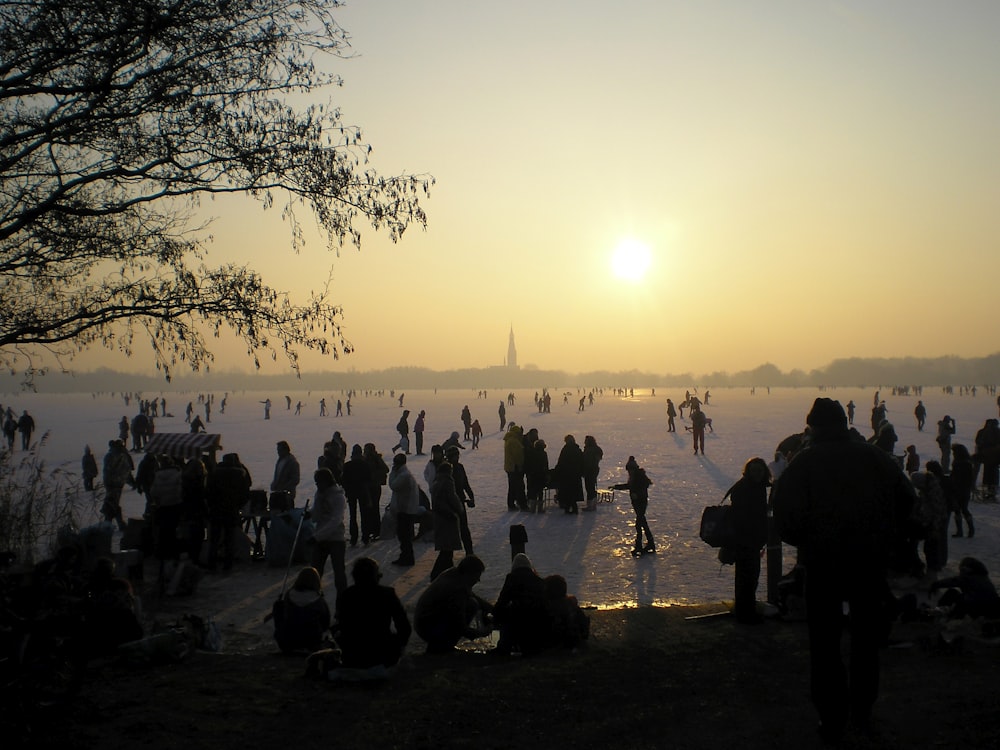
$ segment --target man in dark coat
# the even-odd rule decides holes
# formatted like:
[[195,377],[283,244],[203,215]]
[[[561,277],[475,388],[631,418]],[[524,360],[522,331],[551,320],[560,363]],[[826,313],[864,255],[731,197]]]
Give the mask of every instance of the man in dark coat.
[[[806,600],[811,656],[811,695],[821,720],[820,730],[825,739],[835,741],[843,735],[849,719],[861,729],[867,726],[879,688],[879,649],[885,638],[887,626],[884,605],[888,589],[886,578],[898,531],[909,516],[915,497],[912,484],[889,454],[850,435],[843,407],[832,399],[818,398],[806,419],[811,433],[811,446],[797,454],[776,482],[772,497],[774,516],[782,541],[798,547],[799,559],[806,571]],[[847,624],[851,642],[849,677],[842,660],[840,643],[844,621],[843,601],[848,601],[850,616]]]
[[242,464],[237,453],[224,454],[220,464],[210,473],[207,481],[206,494],[208,502],[210,529],[210,544],[208,554],[208,566],[211,571],[216,567],[220,542],[223,548],[223,569],[228,571],[233,564],[235,535],[240,526],[240,510],[249,500],[252,481],[249,472]]
[[30,443],[31,437],[35,429],[35,421],[25,409],[18,421],[17,426],[22,438],[22,449],[27,450],[30,448]]
[[[371,470],[363,455],[363,450],[360,444],[355,444],[352,448],[351,458],[343,466],[341,484],[344,489],[349,509],[349,533],[350,543],[352,547],[356,546],[359,538],[359,509],[363,516],[367,511],[366,506],[371,503],[370,492],[372,479]],[[366,545],[371,541],[369,533],[364,535],[363,541]]]

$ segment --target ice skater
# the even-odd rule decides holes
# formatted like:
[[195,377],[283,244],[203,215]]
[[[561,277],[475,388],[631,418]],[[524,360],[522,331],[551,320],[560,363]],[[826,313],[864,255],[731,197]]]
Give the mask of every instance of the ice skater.
[[[634,457],[630,455],[625,467],[628,473],[628,482],[613,485],[608,489],[617,490],[628,490],[630,499],[635,515],[635,525],[636,535],[634,547],[631,553],[633,557],[656,553],[655,542],[646,517],[646,513],[648,505],[648,489],[652,483],[645,471],[637,463]],[[643,533],[647,542],[643,543]]]

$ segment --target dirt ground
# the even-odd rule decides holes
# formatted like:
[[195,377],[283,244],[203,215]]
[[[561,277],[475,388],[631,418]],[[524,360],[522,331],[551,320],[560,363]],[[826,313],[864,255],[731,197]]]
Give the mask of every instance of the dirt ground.
[[[268,638],[228,629],[222,653],[198,652],[181,662],[139,667],[111,661],[93,667],[81,692],[67,705],[38,708],[25,718],[27,746],[60,748],[125,747],[151,750],[252,747],[406,748],[588,748],[805,748],[819,745],[815,715],[808,699],[807,643],[804,623],[769,620],[758,626],[740,626],[728,616],[686,619],[719,611],[717,606],[592,610],[592,636],[586,647],[574,653],[549,653],[533,659],[493,657],[479,647],[446,656],[408,655],[391,680],[372,684],[337,684],[305,678],[302,658],[281,656]],[[971,633],[948,644],[938,641],[938,629],[930,623],[912,623],[895,628],[892,647],[883,652],[883,679],[873,735],[849,735],[843,746],[865,748],[987,748],[1000,746],[1000,717],[996,674],[998,646]]]

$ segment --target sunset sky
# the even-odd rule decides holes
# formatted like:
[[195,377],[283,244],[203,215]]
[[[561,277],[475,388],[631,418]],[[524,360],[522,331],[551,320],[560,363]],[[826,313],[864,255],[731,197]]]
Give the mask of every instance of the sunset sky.
[[[503,364],[510,327],[516,335],[520,364],[576,372],[601,368],[662,373],[736,371],[769,362],[783,369],[813,369],[841,357],[982,356],[995,352],[1000,221],[1000,3],[992,2],[604,1],[351,0],[337,15],[351,36],[355,58],[331,62],[345,86],[328,93],[374,147],[373,163],[383,174],[428,173],[438,182],[426,202],[429,229],[412,228],[398,245],[368,230],[360,252],[347,247],[334,259],[319,238],[296,257],[278,211],[262,212],[254,203],[210,202],[216,258],[244,257],[280,289],[317,289],[332,261],[334,299],[345,308],[344,326],[357,352],[337,363],[305,358],[306,369],[375,369],[401,365],[446,369]],[[611,263],[618,245],[629,240],[649,250],[649,270],[622,278]],[[224,358],[216,367],[243,366],[245,360]]]

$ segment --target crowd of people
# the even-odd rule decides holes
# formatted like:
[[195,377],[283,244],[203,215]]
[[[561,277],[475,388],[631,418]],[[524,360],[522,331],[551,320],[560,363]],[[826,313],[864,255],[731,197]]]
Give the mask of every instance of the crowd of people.
[[[403,410],[388,465],[373,443],[349,445],[338,430],[321,448],[309,493],[301,491],[301,468],[287,440],[279,441],[268,501],[272,513],[306,508],[312,532],[310,558],[272,610],[276,640],[282,652],[329,655],[321,671],[391,669],[415,632],[431,653],[450,653],[461,640],[499,631],[495,653],[531,655],[552,647],[574,647],[587,637],[587,619],[559,575],[540,576],[525,553],[516,552],[501,590],[492,602],[475,591],[486,566],[476,554],[467,514],[476,508],[476,494],[461,455],[476,448],[481,431],[466,405],[459,418],[464,429],[423,451],[427,413],[421,409],[413,429],[415,453],[410,450],[409,410]],[[940,455],[922,464],[914,446],[896,456],[897,438],[885,400],[875,393],[869,437],[853,427],[854,404],[818,398],[806,418],[806,430],[769,462],[752,456],[726,495],[732,502],[733,538],[727,550],[734,568],[734,620],[747,626],[762,622],[757,600],[762,551],[768,541],[770,511],[781,540],[797,549],[796,568],[802,571],[811,649],[812,693],[826,736],[836,740],[850,723],[866,725],[878,692],[878,651],[885,643],[888,621],[901,609],[888,584],[891,575],[920,578],[946,569],[949,538],[976,534],[970,504],[981,470],[983,500],[995,500],[1000,478],[1000,421],[990,417],[976,435],[974,449],[953,441],[956,421],[946,414],[936,425]],[[136,466],[126,445],[144,447],[156,414],[156,401],[139,404],[149,431],[123,418],[118,439],[111,440],[100,467],[104,486],[103,517],[125,530],[120,494],[129,485],[144,495],[154,554],[161,560],[190,560],[209,571],[230,569],[252,491],[250,472],[236,453],[225,453],[216,465],[212,453],[185,459],[146,453]],[[544,512],[550,496],[567,516],[596,509],[603,452],[595,437],[566,434],[554,465],[538,430],[505,419],[513,397],[500,404],[507,511]],[[432,532],[437,555],[411,621],[393,588],[382,584],[378,563],[365,555],[354,562],[348,583],[346,547],[378,542],[392,525],[399,551],[393,566],[414,566],[414,538]],[[932,580],[927,588],[942,593],[935,606],[950,616],[1000,616],[1000,599],[981,561],[963,557],[957,576]],[[652,479],[631,455],[626,465],[627,479],[608,488],[627,492],[635,515],[635,557],[657,552],[647,517]],[[701,399],[690,391],[677,407],[667,398],[667,431],[688,413],[695,454],[704,454],[705,430],[713,430]],[[127,610],[131,590],[99,563],[101,596]],[[100,464],[88,445],[82,460],[84,488],[93,491]],[[851,638],[851,659],[845,668],[840,643],[845,628]],[[328,602],[323,581],[329,559],[335,593]],[[926,409],[920,400],[914,412],[919,431],[928,423]],[[136,634],[126,616],[115,638]],[[414,470],[410,457],[428,455],[425,464]],[[386,517],[381,512],[385,486],[390,491]],[[851,617],[841,617],[846,600]]]

